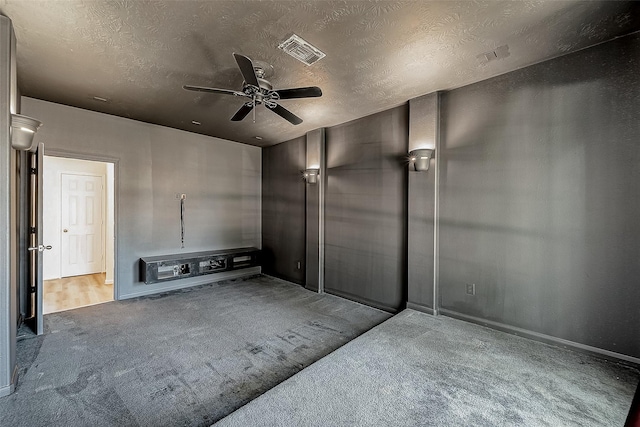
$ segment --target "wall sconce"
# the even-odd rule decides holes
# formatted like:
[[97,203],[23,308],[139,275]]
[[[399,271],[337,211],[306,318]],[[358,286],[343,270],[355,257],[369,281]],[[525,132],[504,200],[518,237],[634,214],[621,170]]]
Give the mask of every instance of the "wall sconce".
[[428,171],[431,159],[435,150],[433,149],[417,149],[409,152],[410,160],[413,163],[415,171]]
[[316,184],[319,173],[319,169],[306,169],[304,172],[303,176],[305,180],[308,184]]
[[13,148],[17,150],[30,150],[33,143],[33,138],[38,129],[42,124],[40,121],[26,116],[16,114],[12,114],[11,119],[11,143]]

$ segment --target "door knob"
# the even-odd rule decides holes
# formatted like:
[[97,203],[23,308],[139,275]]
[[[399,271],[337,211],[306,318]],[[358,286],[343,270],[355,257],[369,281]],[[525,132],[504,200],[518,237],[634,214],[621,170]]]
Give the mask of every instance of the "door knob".
[[36,251],[42,252],[45,250],[51,250],[53,246],[49,245],[39,245],[35,247],[28,247],[28,250],[31,251]]
[[68,229],[63,229],[63,232],[66,233],[68,232]]

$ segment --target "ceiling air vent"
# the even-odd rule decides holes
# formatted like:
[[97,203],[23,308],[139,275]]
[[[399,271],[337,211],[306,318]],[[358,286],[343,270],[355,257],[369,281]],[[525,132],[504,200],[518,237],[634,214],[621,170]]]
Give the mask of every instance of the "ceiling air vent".
[[502,59],[510,56],[509,48],[507,44],[499,47],[492,51],[486,52],[476,56],[476,57],[481,65],[485,65],[489,62],[499,59]]
[[300,37],[294,34],[286,40],[280,43],[278,47],[280,49],[307,65],[311,65],[326,56],[324,53],[304,40]]

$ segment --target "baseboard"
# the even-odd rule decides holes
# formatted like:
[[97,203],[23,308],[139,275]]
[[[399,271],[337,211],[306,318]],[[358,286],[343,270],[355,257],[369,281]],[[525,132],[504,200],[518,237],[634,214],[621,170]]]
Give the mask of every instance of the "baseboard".
[[6,386],[0,387],[0,398],[3,397],[5,397],[13,393],[15,387],[15,383],[13,383],[11,384]]
[[325,293],[337,296],[356,302],[387,312],[394,314],[398,314],[399,310],[393,307],[388,306],[372,300],[355,295],[350,293],[337,290],[330,288],[325,288]]
[[411,309],[422,312],[427,314],[434,315],[434,309],[420,304],[409,302],[407,302],[406,308]]
[[554,345],[603,358],[617,362],[621,362],[628,365],[631,365],[636,368],[640,368],[640,358],[638,358],[591,346],[540,333],[497,322],[480,318],[446,309],[440,308],[439,313],[443,315],[476,324],[488,327],[508,333],[548,344]]
[[285,282],[290,285],[300,287],[304,287],[304,286],[300,284],[275,275],[273,275],[262,272],[260,275],[266,277],[279,281]]
[[18,376],[18,366],[16,365],[13,370],[12,375],[11,382],[10,384],[6,386],[0,387],[0,398],[3,397],[7,396],[11,394],[15,391],[15,385],[17,384]]
[[294,278],[285,275],[281,275],[272,273],[265,273],[264,270],[261,274],[265,276],[271,277],[276,279],[281,280],[297,285],[303,286],[303,284],[301,283],[296,282]]
[[106,285],[110,285],[114,283],[114,280],[112,279],[108,280],[105,280],[104,283]]
[[174,285],[158,288],[156,288],[151,285],[144,285],[148,289],[119,296],[119,300],[123,300],[156,294],[185,288],[197,286],[214,283],[227,280],[258,275],[256,274],[261,274],[261,266],[232,271],[227,274],[223,273],[218,273],[221,275],[211,276],[201,276],[197,279],[186,284],[181,284],[177,280]]

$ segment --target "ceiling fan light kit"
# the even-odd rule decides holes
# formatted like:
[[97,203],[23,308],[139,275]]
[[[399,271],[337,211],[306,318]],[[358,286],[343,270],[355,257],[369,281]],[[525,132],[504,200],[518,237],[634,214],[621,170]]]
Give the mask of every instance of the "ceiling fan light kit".
[[276,114],[295,125],[301,124],[303,120],[277,102],[281,100],[315,97],[323,96],[320,87],[304,87],[278,90],[274,90],[272,84],[264,78],[266,70],[261,66],[255,66],[249,58],[240,54],[232,53],[244,79],[243,87],[240,91],[187,85],[182,86],[184,90],[237,96],[248,99],[232,117],[230,121],[242,121],[249,113],[253,111],[253,122],[255,123],[256,106],[263,105]]

